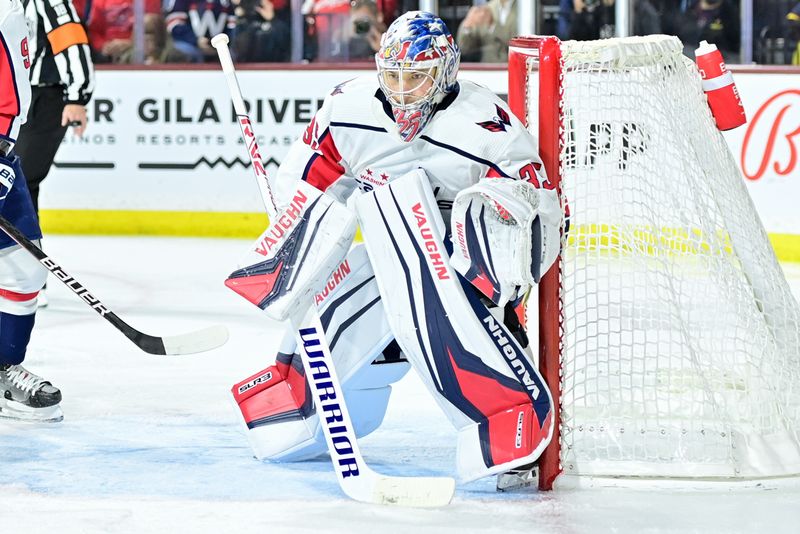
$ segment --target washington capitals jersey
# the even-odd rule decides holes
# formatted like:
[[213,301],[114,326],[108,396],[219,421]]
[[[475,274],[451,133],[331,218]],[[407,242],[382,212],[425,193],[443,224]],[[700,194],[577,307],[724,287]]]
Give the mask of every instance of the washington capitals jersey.
[[22,6],[19,0],[0,0],[0,139],[14,144],[21,125],[25,120],[31,97],[29,77],[30,60],[27,27]]
[[302,137],[295,142],[279,169],[277,181],[279,196],[290,193],[293,180],[300,178],[344,202],[357,191],[368,192],[416,168],[423,168],[429,177],[436,200],[447,223],[454,198],[458,192],[487,177],[505,177],[528,180],[537,187],[549,187],[538,152],[538,142],[509,110],[506,104],[488,89],[472,82],[464,81],[438,105],[433,117],[418,136],[411,142],[402,141],[390,107],[378,85],[376,75],[355,78],[335,87],[306,129]]

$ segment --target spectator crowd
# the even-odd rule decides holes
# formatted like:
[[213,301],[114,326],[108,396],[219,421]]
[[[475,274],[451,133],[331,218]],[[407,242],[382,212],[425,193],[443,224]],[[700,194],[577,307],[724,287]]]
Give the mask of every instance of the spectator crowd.
[[[300,20],[293,20],[291,0],[142,0],[143,41],[138,56],[134,51],[134,0],[72,0],[86,27],[95,62],[125,64],[140,62],[148,64],[216,61],[216,54],[210,43],[211,37],[222,32],[229,34],[235,59],[240,62],[287,62],[292,60],[293,45],[298,60],[323,62],[371,61],[386,27],[402,12],[418,8],[418,2],[408,0],[293,0]],[[636,0],[632,19],[634,36],[661,33],[677,35],[685,44],[688,56],[702,39],[714,43],[723,51],[729,64],[739,62],[741,26],[738,0]],[[462,50],[462,62],[501,63],[507,61],[507,42],[517,31],[517,0],[440,0],[440,14],[450,26]],[[800,65],[800,0],[760,0],[754,3],[753,35],[754,39],[753,58],[758,63]],[[615,0],[541,0],[540,34],[556,34],[563,39],[591,40],[615,36]],[[293,26],[302,30],[302,36],[293,36]]]

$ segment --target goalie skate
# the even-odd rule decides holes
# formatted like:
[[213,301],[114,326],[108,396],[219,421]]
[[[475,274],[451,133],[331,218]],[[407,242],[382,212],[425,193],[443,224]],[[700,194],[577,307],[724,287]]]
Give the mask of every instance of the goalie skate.
[[497,484],[496,489],[500,492],[515,491],[536,485],[538,481],[537,469],[535,464],[528,464],[508,471],[504,473],[500,473],[497,477]]
[[59,405],[61,398],[60,390],[44,379],[28,371],[20,365],[6,365],[0,367],[0,418],[36,422],[57,422],[63,420],[63,414]]

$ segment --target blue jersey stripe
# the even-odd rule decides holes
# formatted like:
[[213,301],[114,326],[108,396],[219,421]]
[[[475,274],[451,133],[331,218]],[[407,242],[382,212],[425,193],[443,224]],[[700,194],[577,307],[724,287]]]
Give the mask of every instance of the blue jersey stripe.
[[331,122],[330,125],[331,126],[346,128],[361,129],[365,130],[381,132],[386,133],[385,129],[381,127],[372,126],[358,123],[338,122]]
[[512,178],[505,173],[494,163],[474,155],[456,147],[437,141],[425,135],[421,135],[420,138],[434,145],[445,149],[460,155],[463,157],[487,166],[493,169],[502,177]]

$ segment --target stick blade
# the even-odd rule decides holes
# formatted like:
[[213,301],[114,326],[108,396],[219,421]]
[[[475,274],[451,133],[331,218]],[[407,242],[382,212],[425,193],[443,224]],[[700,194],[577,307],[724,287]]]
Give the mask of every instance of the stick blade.
[[452,500],[455,490],[455,479],[447,477],[394,477],[378,475],[372,487],[372,494],[370,502],[386,505],[429,508],[446,506]]
[[211,350],[219,347],[225,344],[229,338],[228,329],[221,325],[216,325],[192,332],[184,334],[172,336],[166,336],[162,338],[165,352],[166,355],[178,355],[193,354]]

